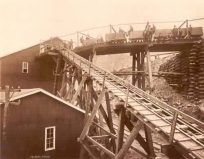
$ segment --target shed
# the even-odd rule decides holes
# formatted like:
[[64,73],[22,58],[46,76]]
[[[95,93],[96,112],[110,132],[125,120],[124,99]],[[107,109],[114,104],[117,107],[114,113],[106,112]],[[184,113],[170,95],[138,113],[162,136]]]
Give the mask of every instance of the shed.
[[[1,143],[2,153],[2,159],[37,158],[44,158],[63,159],[67,158],[72,159],[78,158],[79,155],[80,145],[77,140],[83,128],[84,115],[84,111],[42,89],[37,88],[35,89],[21,89],[21,92],[9,93],[12,95],[8,109],[7,122],[5,130],[6,134],[5,142]],[[1,117],[2,117],[5,97],[3,91],[0,95],[1,107]],[[11,101],[14,101],[18,104],[12,104]],[[2,118],[1,119],[1,131],[2,129]]]

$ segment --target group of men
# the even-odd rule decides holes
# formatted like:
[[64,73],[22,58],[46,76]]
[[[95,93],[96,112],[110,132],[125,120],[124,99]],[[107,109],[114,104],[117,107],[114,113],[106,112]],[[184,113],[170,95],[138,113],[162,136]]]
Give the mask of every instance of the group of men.
[[[173,39],[180,39],[182,36],[187,37],[185,36],[191,37],[192,29],[191,25],[186,29],[181,30],[181,29],[176,27],[176,25],[174,25],[174,27],[171,32],[172,34]],[[155,31],[156,33],[156,28],[154,24],[151,26],[148,21],[148,23],[146,25],[145,30],[143,32],[144,41],[150,42],[151,41],[154,39]],[[127,32],[122,29],[119,27],[118,33],[121,33],[127,36],[128,36],[134,31],[132,25],[130,25],[130,27],[128,31]],[[89,40],[91,38],[88,36],[87,35],[85,39],[84,39],[83,35],[80,39],[81,44],[84,46],[85,44],[85,40]],[[101,36],[100,40],[103,41],[103,39]],[[115,32],[116,34],[116,31]]]
[[83,46],[85,41],[85,40],[89,40],[90,38],[90,36],[88,34],[84,40],[84,37],[82,36],[81,35],[80,42]]
[[183,30],[180,29],[182,28],[177,28],[175,24],[173,30],[172,28],[172,33],[173,39],[180,39],[183,35],[184,37],[188,36],[190,38],[191,37],[192,29],[191,25],[189,25],[189,27]]
[[148,22],[147,24],[144,31],[143,32],[144,41],[152,41],[153,40],[153,36],[156,30],[156,28],[154,24],[151,26]]
[[130,28],[128,32],[127,33],[122,29],[119,27],[119,31],[117,32],[122,33],[129,36],[132,31],[133,33],[133,28],[130,24]]
[[[153,25],[151,26],[148,22],[147,24],[144,31],[143,32],[143,36],[145,41],[151,41],[156,30],[156,29],[155,25]],[[130,27],[127,33],[120,28],[119,29],[119,33],[123,33],[128,36],[130,35],[130,33],[134,31],[132,25],[130,25]]]

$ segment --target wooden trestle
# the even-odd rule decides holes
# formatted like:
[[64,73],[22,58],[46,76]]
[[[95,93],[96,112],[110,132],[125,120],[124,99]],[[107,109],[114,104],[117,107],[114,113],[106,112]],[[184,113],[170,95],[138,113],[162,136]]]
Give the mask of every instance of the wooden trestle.
[[132,85],[136,85],[139,88],[143,90],[145,90],[146,86],[145,84],[146,78],[145,78],[146,76],[144,68],[145,60],[145,56],[147,61],[148,78],[148,82],[149,88],[152,88],[152,74],[151,63],[150,54],[147,46],[146,49],[139,52],[133,52],[131,53],[132,59],[132,72],[137,72],[137,74],[132,74]]
[[[137,77],[132,77],[133,85],[106,71],[100,68],[99,68],[89,61],[79,56],[70,50],[62,49],[58,55],[55,74],[62,74],[61,87],[59,88],[56,87],[60,77],[56,75],[54,87],[54,92],[63,99],[72,103],[72,104],[85,110],[85,116],[84,127],[82,132],[78,139],[81,144],[81,151],[80,158],[87,158],[87,155],[93,158],[108,158],[123,159],[131,147],[142,155],[148,158],[155,158],[155,150],[152,136],[152,132],[158,133],[168,144],[168,147],[174,148],[179,155],[191,159],[195,158],[199,159],[204,158],[204,132],[199,129],[199,127],[204,127],[204,123],[201,122],[160,101],[154,97],[139,89],[145,87],[143,74]],[[136,68],[136,59],[138,71],[144,71],[143,65],[145,53],[139,52],[137,53],[132,53],[133,59],[133,72]],[[143,150],[137,148],[138,143]],[[114,101],[115,108],[110,104]],[[133,86],[136,82],[139,88]],[[63,61],[64,65],[59,64]],[[116,118],[114,114],[119,115]]]

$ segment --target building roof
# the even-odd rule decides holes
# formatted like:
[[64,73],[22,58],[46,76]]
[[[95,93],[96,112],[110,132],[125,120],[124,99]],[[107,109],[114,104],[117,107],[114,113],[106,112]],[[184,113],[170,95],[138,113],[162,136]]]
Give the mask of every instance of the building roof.
[[[10,96],[10,102],[26,97],[37,93],[42,93],[62,103],[79,111],[83,113],[85,113],[85,111],[81,109],[66,101],[46,91],[40,88],[36,88],[32,89],[20,89],[20,92],[16,92],[12,93],[11,91]],[[1,104],[5,102],[5,92],[0,92],[0,104]]]
[[31,46],[27,48],[25,48],[21,50],[10,53],[7,54],[2,56],[0,54],[0,59],[8,56],[13,54],[18,53],[25,50],[29,49],[33,47],[39,46],[41,43],[44,44],[48,44],[53,42],[57,42],[55,41],[63,43],[63,40],[57,37],[52,37],[54,38],[51,38],[45,41],[39,43]]

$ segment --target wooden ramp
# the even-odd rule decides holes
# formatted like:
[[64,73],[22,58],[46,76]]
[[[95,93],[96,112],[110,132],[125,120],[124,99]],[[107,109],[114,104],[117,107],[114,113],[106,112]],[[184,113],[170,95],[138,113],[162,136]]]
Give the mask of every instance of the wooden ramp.
[[[123,158],[135,139],[140,142],[140,144],[150,157],[154,158],[155,154],[153,148],[153,143],[151,133],[153,132],[157,133],[179,152],[180,155],[190,159],[204,159],[204,133],[201,128],[204,128],[204,123],[172,107],[125,81],[118,77],[96,66],[87,60],[78,55],[72,51],[65,49],[61,49],[59,54],[66,63],[65,67],[71,66],[81,71],[82,78],[77,90],[73,93],[71,100],[73,103],[80,98],[80,94],[87,78],[93,82],[97,83],[101,88],[101,90],[98,96],[95,94],[94,98],[95,102],[92,101],[93,106],[87,113],[87,119],[83,130],[79,139],[79,141],[92,158],[97,158],[96,150],[99,150],[103,152],[110,158]],[[102,106],[102,100],[106,98],[106,103],[110,106],[108,94],[112,94],[119,99],[124,102],[124,107],[117,106],[119,110],[117,113],[119,117],[119,125],[116,133],[114,130],[112,119],[110,116],[110,109],[108,112],[108,105],[106,112]],[[103,116],[110,131],[108,131],[94,121],[98,118],[97,113],[99,110]],[[99,136],[90,136],[91,126],[95,125],[107,133],[104,135],[100,134]],[[124,124],[131,132],[123,144],[124,130]],[[143,139],[139,132],[141,128],[145,128],[146,139]],[[101,143],[102,139],[108,139],[109,143],[113,143],[109,149],[104,142]],[[70,83],[70,88],[74,85],[71,81]],[[75,73],[70,79],[76,76],[76,70]],[[93,151],[93,146],[96,149]]]

